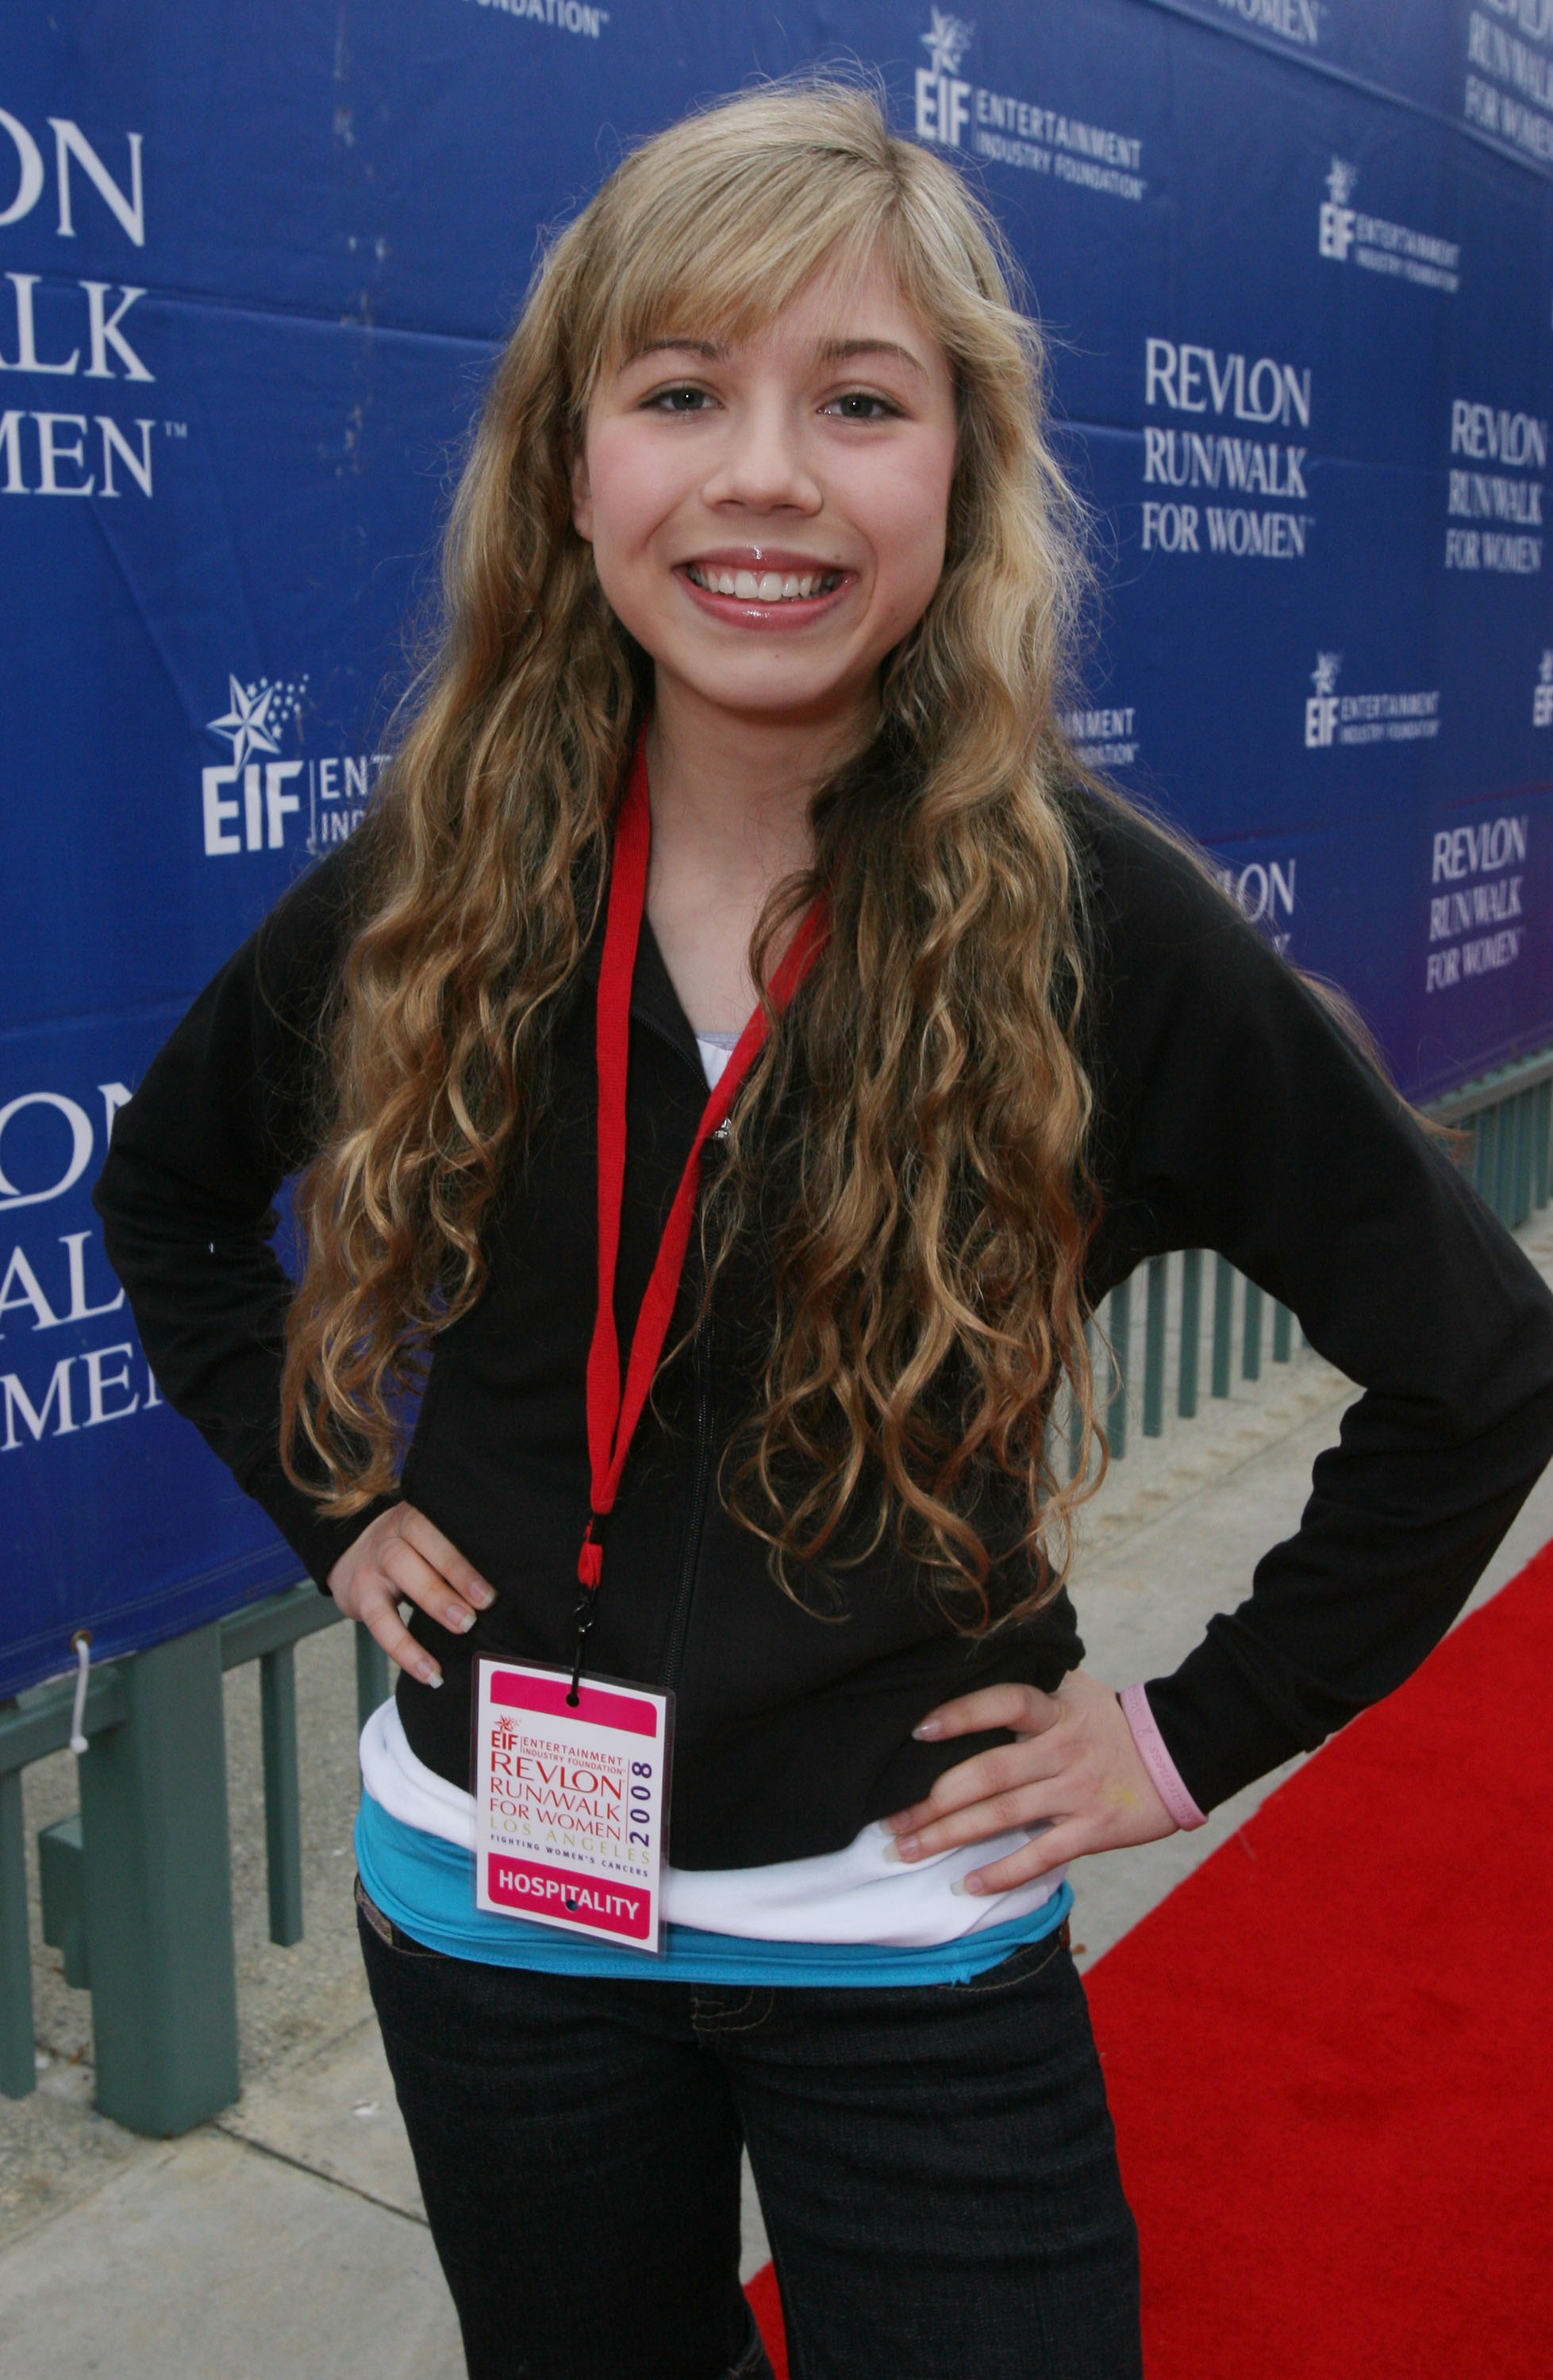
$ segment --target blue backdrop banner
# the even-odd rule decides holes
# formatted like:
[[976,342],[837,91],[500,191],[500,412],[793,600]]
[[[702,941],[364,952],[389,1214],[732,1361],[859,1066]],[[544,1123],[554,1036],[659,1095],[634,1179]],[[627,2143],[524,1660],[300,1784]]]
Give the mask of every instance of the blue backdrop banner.
[[1003,218],[1053,342],[1055,389],[1073,469],[1095,508],[1107,596],[1074,742],[1199,835],[1251,918],[1357,999],[1408,1091],[1425,1096],[1553,1038],[1553,638],[1544,518],[1553,337],[1553,0],[996,0],[969,19],[912,1],[718,0],[55,0],[10,24],[0,98],[0,524],[6,598],[0,700],[7,847],[0,953],[0,1695],[63,1667],[79,1624],[103,1654],[157,1641],[294,1577],[295,1560],[156,1392],[87,1202],[116,1108],[191,996],[312,857],[349,835],[370,794],[461,443],[546,228],[576,211],[625,146],[707,98],[816,61],[860,60],[882,79],[898,127],[960,166]]

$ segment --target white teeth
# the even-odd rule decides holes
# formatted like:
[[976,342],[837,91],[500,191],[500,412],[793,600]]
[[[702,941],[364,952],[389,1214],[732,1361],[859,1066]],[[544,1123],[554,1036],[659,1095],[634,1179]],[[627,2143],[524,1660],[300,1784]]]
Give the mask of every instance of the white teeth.
[[691,580],[710,591],[746,601],[756,600],[767,603],[807,599],[831,590],[840,574],[835,571],[781,574],[770,571],[757,574],[748,569],[734,571],[692,564],[686,566]]

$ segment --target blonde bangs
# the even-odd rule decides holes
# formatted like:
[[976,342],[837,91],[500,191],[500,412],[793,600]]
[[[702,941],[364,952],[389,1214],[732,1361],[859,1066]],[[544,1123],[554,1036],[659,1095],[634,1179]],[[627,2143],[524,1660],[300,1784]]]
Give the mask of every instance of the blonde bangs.
[[854,254],[861,259],[876,245],[881,215],[874,192],[860,191],[857,196],[876,201],[856,210],[864,222],[838,233],[833,208],[814,204],[805,189],[805,221],[774,226],[752,238],[745,206],[730,193],[715,193],[708,220],[654,223],[616,290],[610,292],[605,319],[599,325],[594,364],[578,395],[584,411],[594,385],[648,346],[675,338],[733,344],[758,334],[828,265]]

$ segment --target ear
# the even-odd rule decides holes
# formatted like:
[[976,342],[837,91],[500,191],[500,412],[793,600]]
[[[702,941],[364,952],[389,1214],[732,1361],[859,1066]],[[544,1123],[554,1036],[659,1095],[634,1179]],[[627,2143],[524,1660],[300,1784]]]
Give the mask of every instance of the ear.
[[572,460],[570,475],[573,525],[581,538],[591,543],[593,539],[593,508],[585,447],[580,447]]

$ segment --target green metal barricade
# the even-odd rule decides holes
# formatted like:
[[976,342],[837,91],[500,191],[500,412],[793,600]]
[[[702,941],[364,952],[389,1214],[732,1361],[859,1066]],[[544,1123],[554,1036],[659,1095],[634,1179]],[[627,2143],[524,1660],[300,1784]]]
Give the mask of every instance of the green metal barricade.
[[[259,1660],[271,1939],[291,1945],[302,1938],[300,1808],[294,1669],[296,1642],[341,1619],[333,1604],[304,1584],[182,1637],[92,1670],[82,1715],[79,1813],[40,1835],[44,1939],[62,1949],[67,1981],[91,1989],[97,2108],[132,2130],[162,2137],[180,2133],[232,2103],[239,2089],[222,1678],[226,1670]],[[76,1681],[70,1676],[0,1705],[0,2094],[19,2098],[34,2088],[35,2073],[21,1781],[24,1767],[68,1744]],[[388,1693],[387,1660],[373,1640],[357,1627],[358,1706],[362,1721]]]

